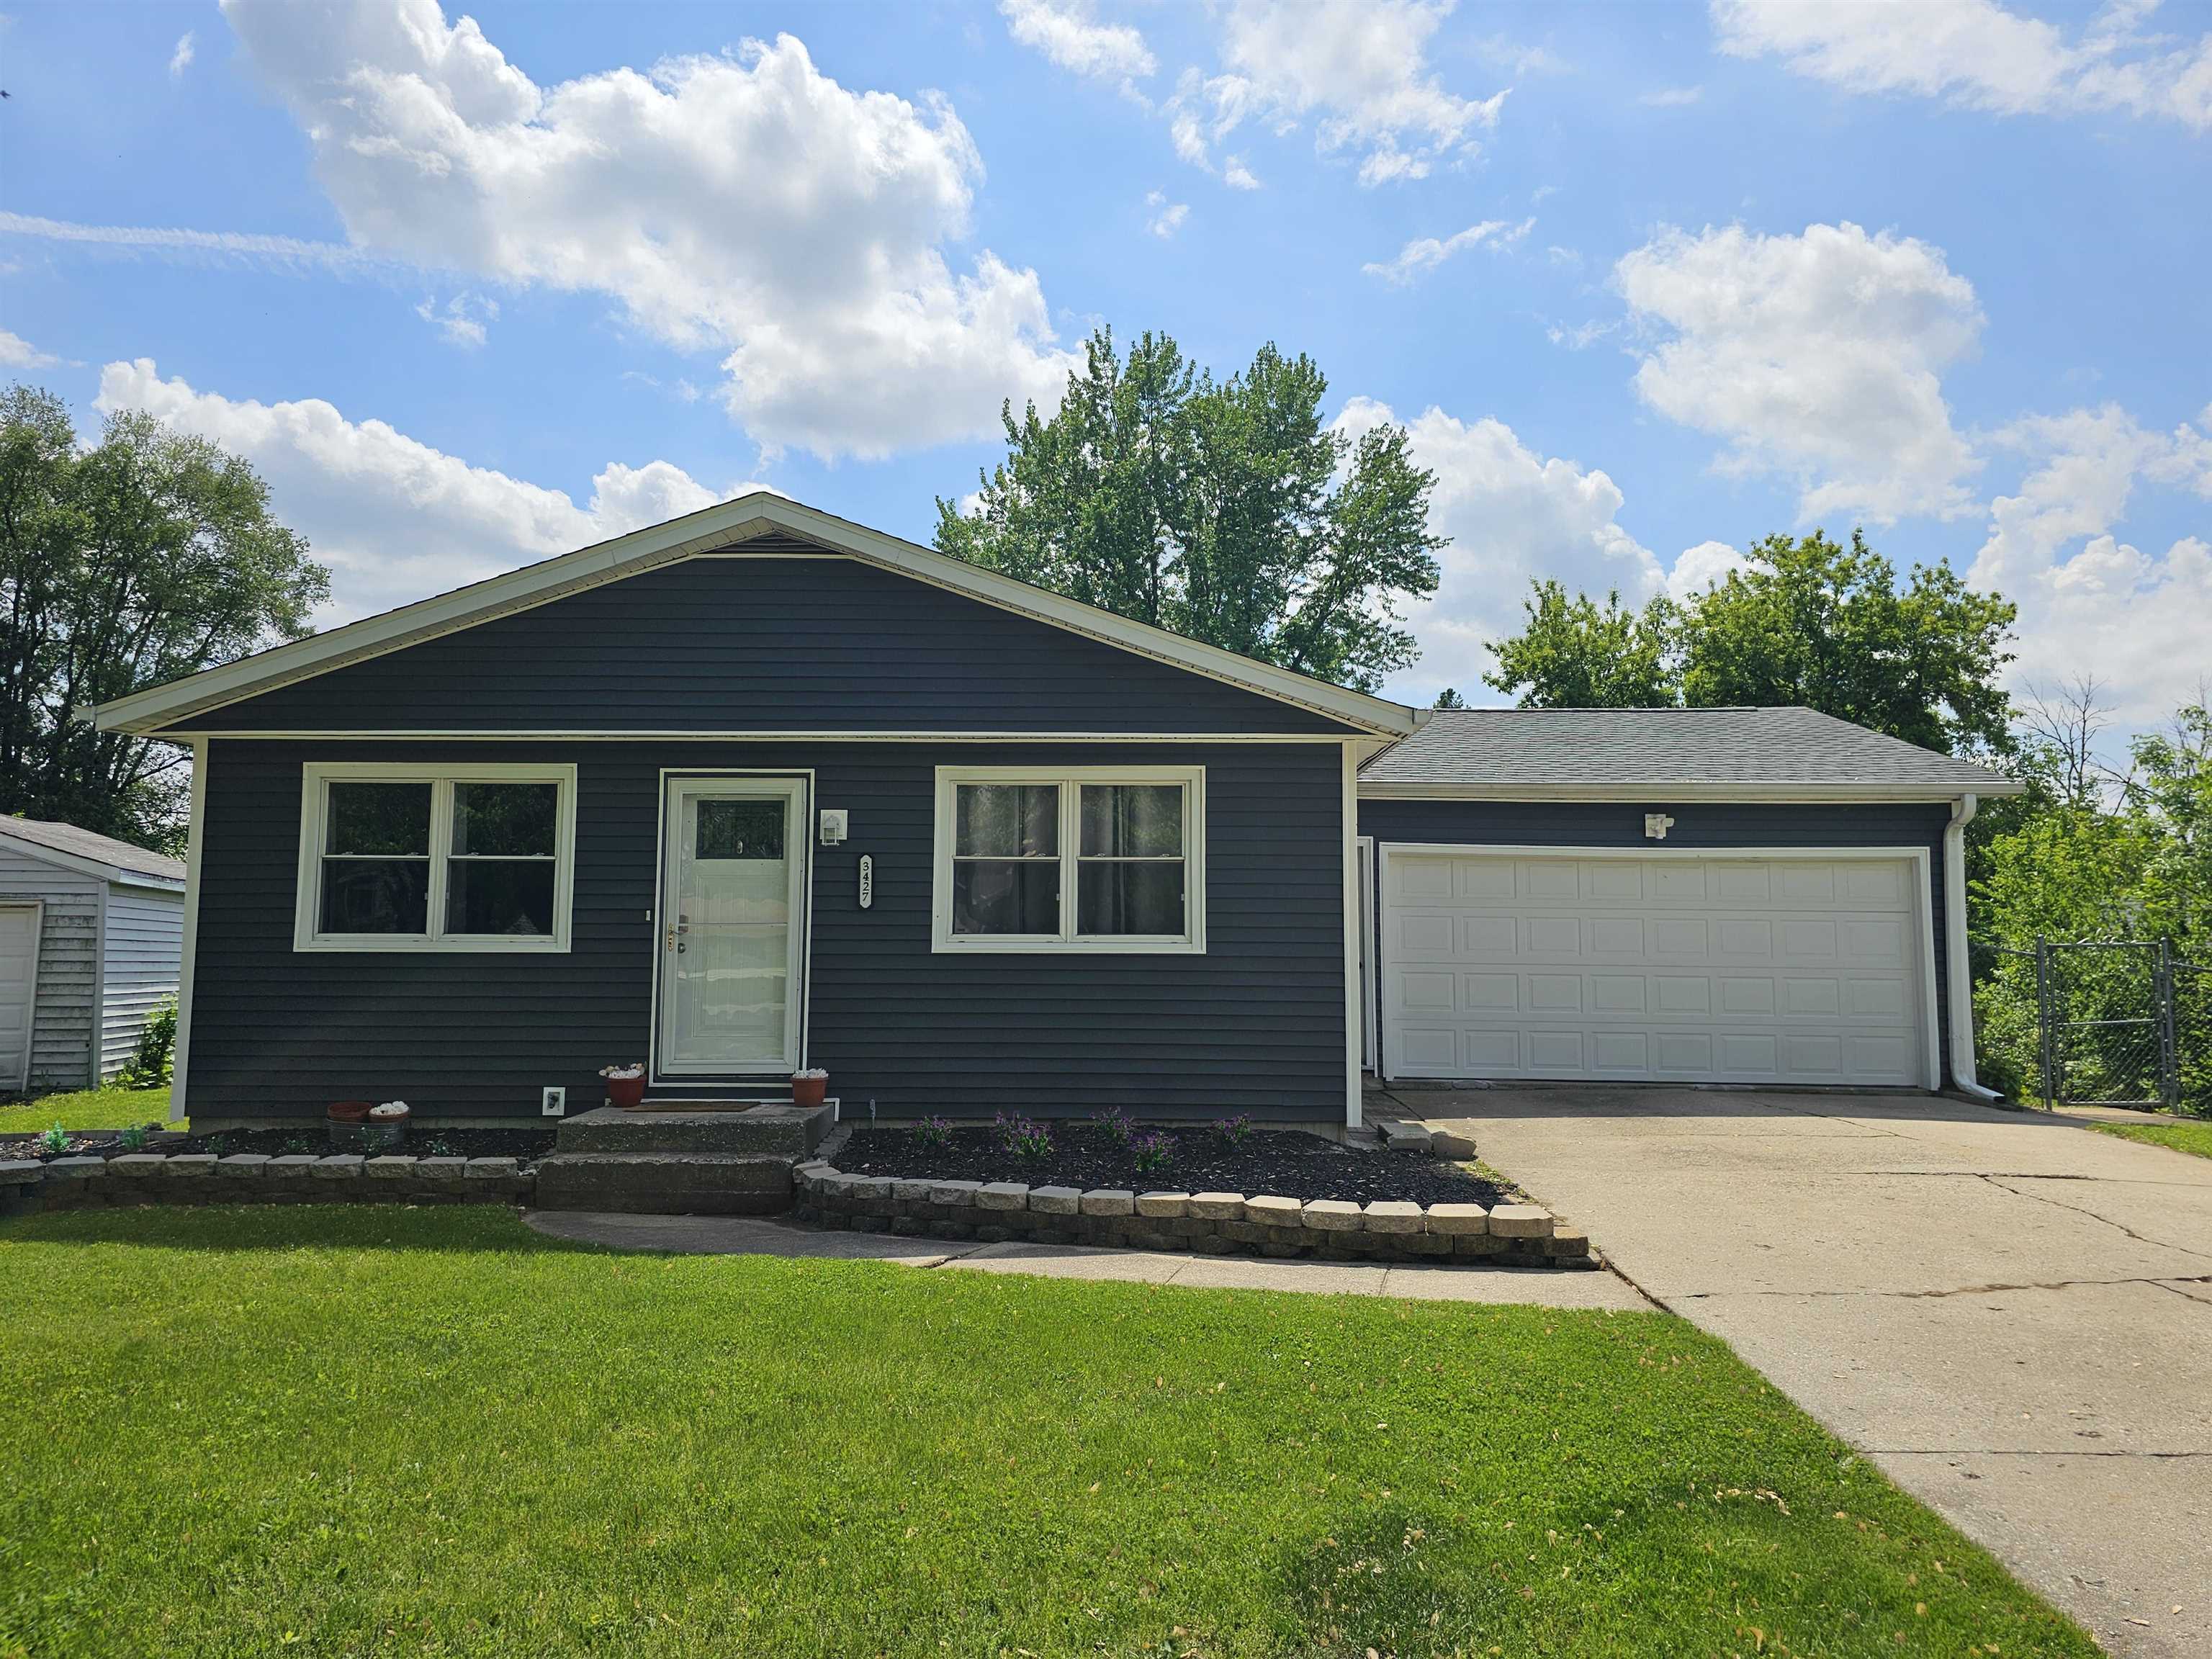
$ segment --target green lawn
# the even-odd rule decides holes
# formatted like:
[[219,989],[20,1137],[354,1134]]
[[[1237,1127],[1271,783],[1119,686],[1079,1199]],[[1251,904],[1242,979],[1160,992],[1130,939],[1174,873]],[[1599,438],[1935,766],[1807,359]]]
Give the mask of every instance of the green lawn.
[[26,1101],[0,1102],[0,1134],[41,1132],[58,1121],[66,1129],[109,1129],[152,1122],[166,1127],[185,1127],[167,1124],[170,1093],[166,1086],[143,1090],[112,1085],[99,1089],[49,1094]]
[[2083,1655],[2093,1644],[1714,1342],[1675,1318],[1055,1281],[856,1263],[611,1255],[542,1241],[502,1210],[364,1208],[97,1212],[0,1222],[0,1397],[9,1402],[0,1503],[0,1654],[1227,1655]]
[[2203,1157],[2212,1158],[2212,1121],[2172,1120],[2139,1123],[2097,1121],[2091,1126],[2100,1132],[2137,1141],[2160,1146]]

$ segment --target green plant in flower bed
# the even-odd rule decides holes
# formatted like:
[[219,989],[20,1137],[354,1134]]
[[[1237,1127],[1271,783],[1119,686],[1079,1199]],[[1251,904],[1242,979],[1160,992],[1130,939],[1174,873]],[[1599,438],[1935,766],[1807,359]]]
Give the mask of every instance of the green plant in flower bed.
[[922,1146],[933,1148],[949,1146],[952,1142],[953,1127],[950,1121],[941,1116],[925,1116],[915,1124],[912,1132],[916,1143]]
[[1137,1134],[1137,1125],[1129,1114],[1119,1107],[1109,1107],[1095,1115],[1092,1121],[1110,1139],[1125,1148],[1130,1147]]
[[[118,1138],[119,1146],[126,1153],[137,1153],[143,1151],[150,1139],[149,1129],[143,1124],[133,1124],[120,1130]],[[223,1147],[223,1138],[218,1135],[211,1144],[211,1148],[220,1152]]]
[[56,1122],[38,1135],[38,1143],[41,1149],[51,1154],[59,1155],[67,1150],[70,1139],[69,1133],[59,1122]]
[[69,1212],[0,1221],[0,1387],[12,1417],[0,1502],[0,1654],[219,1655],[892,1655],[1400,1656],[1968,1655],[2095,1656],[2090,1640],[1712,1340],[1674,1317],[935,1273],[879,1263],[607,1254],[556,1244],[494,1209],[272,1206]]
[[1217,1121],[1212,1124],[1213,1131],[1233,1147],[1242,1147],[1252,1132],[1252,1125],[1249,1115],[1239,1115]]
[[1176,1143],[1175,1137],[1161,1131],[1151,1131],[1133,1135],[1127,1144],[1138,1170],[1149,1173],[1164,1169],[1172,1163]]
[[1040,1159],[1052,1155],[1054,1146],[1050,1133],[1045,1126],[1020,1115],[1010,1115],[1001,1111],[994,1120],[994,1127],[1004,1149],[1023,1158]]

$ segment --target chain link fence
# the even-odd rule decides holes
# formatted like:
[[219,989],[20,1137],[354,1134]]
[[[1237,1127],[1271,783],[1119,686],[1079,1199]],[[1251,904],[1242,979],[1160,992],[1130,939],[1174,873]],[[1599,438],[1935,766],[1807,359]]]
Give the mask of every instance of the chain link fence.
[[2038,940],[2032,945],[1975,940],[1972,949],[1978,1060],[1984,1083],[2015,1098],[2056,1103],[2127,1105],[2212,1113],[2212,971],[2174,954],[2166,940]]

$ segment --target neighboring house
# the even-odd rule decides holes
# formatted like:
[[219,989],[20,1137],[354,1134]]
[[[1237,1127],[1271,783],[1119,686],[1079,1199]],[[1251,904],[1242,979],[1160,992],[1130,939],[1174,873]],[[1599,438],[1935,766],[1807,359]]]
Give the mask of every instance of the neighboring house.
[[[1583,974],[1587,1010],[1610,1016],[1630,968],[1646,975],[1646,1009],[1698,1018],[1667,1000],[1680,931],[1662,948],[1657,922],[1708,922],[1712,1038],[1702,1077],[1750,1075],[1729,987],[1737,917],[1765,921],[1793,971],[1817,943],[1797,922],[1832,926],[1836,1005],[1826,1030],[1846,1057],[1821,1079],[1918,1085],[1972,1075],[1919,1056],[1942,1016],[1917,1011],[1961,963],[1921,960],[1944,902],[1931,872],[1953,809],[1911,779],[1905,817],[1836,827],[1861,808],[1770,745],[1737,757],[1777,769],[1754,805],[1708,791],[1691,714],[1642,746],[1656,769],[1589,772],[1603,747],[1536,740],[1540,782],[1425,768],[1451,750],[1530,744],[1254,662],[1066,599],[763,492],[102,707],[100,725],[187,743],[194,750],[193,866],[174,1107],[202,1124],[316,1115],[331,1099],[406,1097],[426,1118],[507,1120],[599,1103],[597,1071],[644,1059],[655,1091],[672,1097],[775,1096],[795,1066],[825,1066],[847,1115],[1066,1115],[1117,1107],[1152,1118],[1358,1121],[1365,1030],[1395,1075],[1474,1066],[1500,1076],[1689,1076],[1687,1050],[1647,1041],[1639,1060],[1592,1024],[1577,1066],[1552,1029],[1570,971]],[[1540,975],[1499,967],[1492,898],[1515,930],[1515,951],[1559,951],[1571,924],[1601,954]],[[1633,906],[1675,907],[1651,921],[1650,960],[1609,926],[1621,872],[1666,866]],[[1943,768],[1944,799],[2005,790],[1996,776],[1829,722],[1854,740]],[[1860,970],[1874,932],[1911,960],[1879,996]],[[1775,1030],[1775,1063],[1762,1081],[1812,1081],[1795,1024]],[[1821,1018],[1792,972],[1768,975],[1791,1020]],[[1538,856],[1497,863],[1435,846],[1538,843]],[[1666,858],[1638,857],[1646,811],[1673,817]],[[1481,1033],[1513,997],[1514,1065]],[[1428,789],[1437,817],[1391,823],[1422,804],[1364,798]],[[1829,872],[1829,896],[1801,915],[1804,869]],[[1685,855],[1703,846],[1756,849],[1717,865]],[[1745,896],[1746,871],[1766,872],[1765,897]]]
[[0,1089],[21,1091],[79,1088],[112,1079],[131,1060],[149,1011],[178,993],[186,884],[184,862],[65,823],[0,817]]
[[1386,1076],[1934,1087],[1974,1085],[1966,938],[1961,834],[1980,797],[2020,793],[2018,781],[1803,708],[1437,711],[1418,734],[1367,763],[1359,779],[1362,864],[1372,863],[1376,959],[1367,1040]]

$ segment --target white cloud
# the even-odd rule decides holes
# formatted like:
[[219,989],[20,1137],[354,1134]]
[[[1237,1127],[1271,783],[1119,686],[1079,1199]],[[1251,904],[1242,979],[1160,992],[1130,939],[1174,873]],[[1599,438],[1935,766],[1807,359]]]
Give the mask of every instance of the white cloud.
[[[1666,580],[1655,557],[1618,522],[1623,494],[1605,472],[1533,452],[1506,424],[1492,417],[1466,422],[1433,406],[1405,424],[1415,462],[1437,472],[1431,523],[1451,541],[1438,555],[1443,576],[1435,598],[1409,610],[1408,621],[1422,647],[1421,659],[1392,689],[1424,702],[1447,684],[1474,698],[1483,672],[1495,665],[1486,641],[1517,631],[1530,578],[1557,578],[1572,592],[1619,590],[1626,602],[1638,605],[1663,589]],[[1352,435],[1397,419],[1386,404],[1355,398],[1333,424]]]
[[0,368],[35,370],[56,366],[61,360],[53,355],[39,349],[13,332],[0,328]]
[[592,496],[580,507],[568,495],[467,463],[407,436],[380,420],[350,421],[330,403],[313,398],[264,404],[197,391],[180,378],[162,379],[151,359],[105,365],[94,407],[101,414],[139,410],[246,458],[268,482],[277,516],[307,538],[316,556],[332,568],[333,597],[323,624],[382,611],[533,561],[574,550],[712,504],[754,484],[717,493],[665,460],[635,467],[611,462],[594,477]]
[[436,327],[447,343],[465,349],[479,348],[487,343],[489,322],[496,320],[501,312],[497,302],[485,295],[464,292],[451,296],[441,308],[433,298],[426,298],[416,307],[416,316]]
[[1057,66],[1079,75],[1117,82],[1127,88],[1134,80],[1154,74],[1157,64],[1140,32],[1133,27],[1097,23],[1084,0],[999,0],[999,8],[1015,40],[1038,52]]
[[177,40],[168,64],[168,73],[172,79],[179,79],[194,60],[196,50],[194,32],[187,31]]
[[1857,3],[1848,0],[1712,0],[1712,20],[1721,50],[1739,57],[1778,56],[1795,72],[1860,94],[1905,93],[2001,114],[2074,112],[2105,109],[2175,119],[2198,131],[2212,130],[2212,33],[2187,46],[2137,30],[2136,22],[2155,8],[2156,0],[2113,0],[2072,40],[2055,24],[2010,11],[1990,0],[1915,0],[1910,4]]
[[400,264],[345,245],[247,233],[208,232],[179,228],[91,225],[0,211],[0,233],[102,248],[125,253],[148,253],[167,258],[239,263],[283,270],[325,269],[356,273],[398,271]]
[[1847,223],[1811,226],[1801,235],[1754,235],[1736,226],[1692,235],[1671,228],[1618,262],[1614,278],[1637,325],[1664,338],[1644,352],[1634,381],[1644,399],[1670,418],[1728,441],[1717,464],[1724,473],[1777,472],[1797,483],[1802,517],[1859,516],[1886,524],[1907,514],[1958,515],[1973,507],[1964,481],[1978,463],[1952,424],[1939,374],[1973,347],[1983,320],[1971,283],[1949,270],[1940,248]]
[[2212,410],[2166,434],[2147,429],[2116,404],[2015,422],[1997,440],[2033,463],[2014,493],[1992,501],[1989,532],[1968,577],[1973,586],[2001,592],[2021,607],[2016,684],[2094,672],[2123,724],[2147,727],[2197,694],[2208,661],[2204,633],[2212,611],[2212,539],[2193,534],[2173,542],[2161,558],[2122,540],[2112,532],[2126,519],[2132,498],[2145,485],[2212,501]]
[[1684,550],[1676,559],[1666,579],[1667,595],[1678,602],[1698,596],[1723,582],[1730,574],[1750,568],[1748,559],[1731,544],[1710,539]]
[[1438,161],[1475,152],[1478,133],[1495,126],[1507,91],[1475,101],[1446,90],[1426,59],[1429,40],[1451,9],[1450,0],[1237,0],[1222,15],[1220,50],[1225,73],[1209,78],[1187,70],[1169,107],[1171,137],[1182,158],[1212,171],[1211,149],[1249,118],[1265,117],[1284,132],[1312,117],[1322,151],[1360,153],[1359,178],[1366,185],[1426,176]]
[[1483,221],[1447,238],[1421,238],[1408,241],[1392,261],[1364,264],[1363,272],[1401,286],[1441,264],[1455,254],[1474,246],[1510,247],[1527,235],[1536,222],[1532,216],[1513,225],[1503,221]]
[[1168,203],[1164,191],[1155,190],[1147,193],[1146,202],[1152,213],[1146,228],[1152,234],[1163,239],[1173,238],[1188,216],[1188,204]]
[[799,40],[746,41],[730,57],[669,58],[645,72],[622,68],[540,88],[465,17],[450,27],[434,0],[310,9],[280,0],[226,0],[225,11],[263,76],[310,137],[319,177],[358,248],[505,283],[611,294],[638,327],[681,349],[722,353],[724,404],[763,446],[865,457],[994,432],[1001,400],[1054,402],[1077,356],[1058,347],[1038,276],[984,250],[965,274],[950,266],[943,246],[964,235],[981,161],[965,128],[944,100],[850,91],[818,71]]
[[1703,86],[1693,86],[1656,88],[1641,94],[1637,101],[1643,106],[1656,108],[1674,108],[1689,106],[1699,101],[1703,92]]

